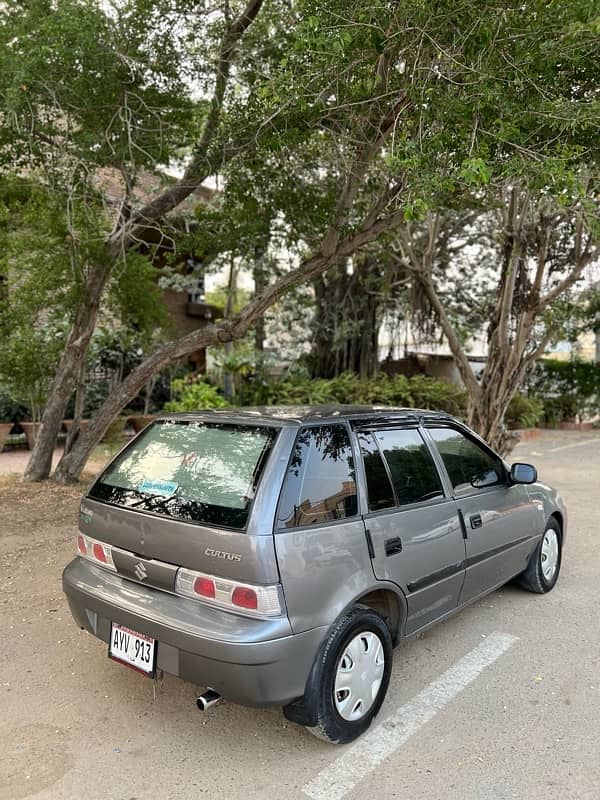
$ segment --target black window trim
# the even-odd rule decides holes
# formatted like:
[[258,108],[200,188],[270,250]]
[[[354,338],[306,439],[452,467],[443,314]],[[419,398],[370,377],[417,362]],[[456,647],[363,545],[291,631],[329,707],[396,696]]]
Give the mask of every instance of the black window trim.
[[269,446],[264,448],[254,470],[259,472],[258,478],[253,488],[253,495],[248,506],[245,525],[241,527],[236,527],[167,515],[146,509],[127,507],[91,496],[92,491],[97,483],[101,483],[105,475],[114,462],[132,448],[138,439],[139,433],[128,442],[112,457],[89,487],[84,496],[86,500],[99,503],[119,510],[142,514],[177,523],[206,528],[211,528],[236,533],[247,533],[253,510],[256,497],[268,462],[283,426],[277,425],[271,426],[263,422],[253,421],[244,422],[197,419],[189,417],[181,418],[162,416],[152,421],[140,434],[161,423],[172,422],[179,424],[201,423],[208,424],[230,425],[234,427],[248,427],[268,429],[272,429],[274,433]]
[[[362,455],[359,445],[362,475],[364,479],[364,484],[366,499],[366,511],[363,515],[364,518],[382,514],[428,507],[455,499],[450,490],[451,484],[447,479],[445,468],[441,471],[436,457],[437,453],[432,452],[430,437],[424,434],[424,427],[419,420],[409,419],[399,424],[393,423],[384,425],[374,425],[355,430],[354,433],[368,433],[372,434],[385,468],[393,493],[395,505],[387,508],[370,511],[368,505],[368,488],[366,478],[366,472]],[[407,504],[399,504],[396,490],[389,466],[381,448],[381,445],[375,433],[379,431],[390,430],[405,430],[412,429],[418,431],[425,447],[431,457],[441,485],[443,496],[438,498],[432,498],[428,500]]]
[[[479,496],[483,493],[492,492],[503,486],[510,487],[509,474],[506,463],[486,442],[467,427],[454,420],[435,420],[429,419],[422,424],[429,444],[434,453],[434,458],[439,462],[444,474],[444,479],[450,491],[450,496],[458,502],[464,499]],[[494,459],[499,462],[503,473],[500,481],[489,486],[478,489],[474,487],[470,492],[457,494],[448,473],[441,454],[433,437],[428,431],[432,428],[445,428],[456,431],[472,442]]]
[[[315,420],[299,425],[293,442],[283,475],[273,518],[273,534],[277,535],[314,530],[318,530],[323,528],[361,520],[363,516],[361,512],[360,491],[358,472],[358,465],[356,459],[356,450],[354,446],[352,432],[348,419],[342,418],[338,420]],[[340,519],[326,520],[321,523],[296,526],[288,528],[280,528],[278,524],[279,509],[290,465],[294,452],[295,447],[301,432],[307,428],[317,428],[333,425],[339,425],[346,428],[348,435],[354,464],[357,514]]]
[[[382,452],[380,444],[372,429],[363,428],[363,429],[353,431],[356,441],[356,448],[359,454],[361,470],[361,479],[363,482],[365,499],[363,517],[367,516],[374,513],[380,513],[384,511],[396,510],[399,507],[397,495],[387,461]],[[362,448],[357,438],[362,434],[366,434],[371,436],[374,442],[385,470],[392,493],[393,505],[385,508],[372,511],[369,507],[369,498],[368,483],[366,473],[366,468]]]

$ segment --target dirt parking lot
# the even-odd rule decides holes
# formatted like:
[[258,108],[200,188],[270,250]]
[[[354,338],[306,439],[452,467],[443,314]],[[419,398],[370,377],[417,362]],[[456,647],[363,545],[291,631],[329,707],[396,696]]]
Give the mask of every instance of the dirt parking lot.
[[170,676],[157,684],[108,660],[105,645],[75,627],[61,591],[61,570],[74,554],[77,506],[82,489],[21,485],[14,478],[0,477],[0,800],[79,798],[87,800],[146,800],[150,798],[280,798],[284,800],[384,798],[443,800],[598,800],[600,796],[600,619],[598,608],[600,569],[597,517],[600,500],[600,433],[546,432],[540,438],[521,443],[512,458],[536,462],[542,479],[560,488],[570,511],[568,538],[559,585],[547,597],[530,594],[510,585],[395,651],[392,685],[376,726],[363,741],[341,748],[324,743],[286,721],[278,709],[252,710],[222,702],[203,716],[194,706],[198,689]]

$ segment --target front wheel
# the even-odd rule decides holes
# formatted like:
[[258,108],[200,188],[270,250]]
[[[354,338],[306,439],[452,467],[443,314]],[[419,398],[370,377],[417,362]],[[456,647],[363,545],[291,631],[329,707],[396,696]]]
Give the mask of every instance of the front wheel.
[[555,519],[551,518],[548,522],[542,538],[533,554],[525,571],[517,579],[521,586],[530,591],[541,594],[549,592],[557,582],[561,566],[562,548],[562,539],[560,527]]
[[356,607],[343,616],[332,629],[321,651],[308,683],[307,690],[301,701],[285,708],[284,713],[290,719],[305,725],[309,731],[318,737],[334,743],[349,743],[366,731],[382,705],[389,684],[392,658],[392,643],[389,630],[384,620],[374,610],[363,607]]

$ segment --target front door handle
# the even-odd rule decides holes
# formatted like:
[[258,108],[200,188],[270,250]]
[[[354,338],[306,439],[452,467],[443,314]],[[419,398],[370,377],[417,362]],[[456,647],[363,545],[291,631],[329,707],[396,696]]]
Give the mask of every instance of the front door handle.
[[470,517],[470,524],[473,530],[482,527],[482,518],[480,514],[476,514],[471,516]]

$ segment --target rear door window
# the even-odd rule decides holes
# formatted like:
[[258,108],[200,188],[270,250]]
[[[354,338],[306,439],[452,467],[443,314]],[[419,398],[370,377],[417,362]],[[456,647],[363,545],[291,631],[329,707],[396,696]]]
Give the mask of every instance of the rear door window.
[[342,423],[301,428],[297,437],[280,498],[277,517],[277,527],[281,529],[318,524],[354,516],[358,513],[355,469],[348,428]]
[[387,469],[376,441],[373,434],[360,432],[358,436],[365,472],[367,487],[369,511],[376,511],[396,506],[393,490]]
[[400,428],[396,429],[378,431],[374,434],[389,468],[398,503],[401,506],[440,498],[444,496],[441,480],[431,454],[418,429]]
[[276,429],[243,425],[180,421],[166,421],[153,424],[112,463],[90,490],[91,498],[126,507],[208,524],[243,529],[246,525],[250,506],[267,456],[276,435]]

